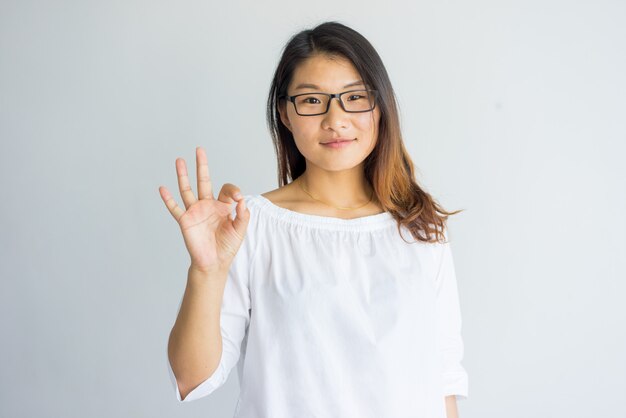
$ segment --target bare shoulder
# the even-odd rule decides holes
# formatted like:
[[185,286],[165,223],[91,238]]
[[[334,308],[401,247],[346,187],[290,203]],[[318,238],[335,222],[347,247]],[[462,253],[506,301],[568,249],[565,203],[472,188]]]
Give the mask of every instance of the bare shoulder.
[[260,194],[264,197],[276,205],[288,209],[293,210],[297,210],[302,203],[301,198],[294,189],[293,183],[289,183],[289,184],[267,192]]

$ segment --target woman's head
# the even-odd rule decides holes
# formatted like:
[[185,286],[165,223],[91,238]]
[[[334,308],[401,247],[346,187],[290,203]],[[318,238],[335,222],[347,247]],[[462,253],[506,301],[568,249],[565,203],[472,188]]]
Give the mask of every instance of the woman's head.
[[[267,121],[277,154],[279,186],[283,186],[299,177],[307,167],[307,160],[323,169],[334,171],[349,169],[361,169],[383,208],[396,218],[399,227],[404,224],[418,241],[443,240],[447,216],[458,212],[447,213],[415,181],[413,164],[403,143],[395,94],[386,70],[379,55],[369,41],[358,32],[340,23],[325,22],[312,29],[304,30],[292,36],[284,48],[271,84],[267,105]],[[303,117],[303,102],[296,112],[297,98],[290,103],[287,97],[309,92],[338,93],[357,89],[373,90],[375,101],[371,110],[358,113],[345,112],[338,100],[331,100],[327,113]],[[357,139],[339,153],[329,153],[321,143],[336,137]],[[347,94],[341,97],[344,102],[362,97]],[[302,87],[301,83],[314,84],[314,88]],[[308,103],[324,104],[316,100],[307,100]],[[350,86],[354,81],[363,83]],[[319,113],[327,110],[323,107]]]
[[[291,38],[285,47],[273,79],[267,105],[267,117],[279,160],[279,182],[281,186],[300,176],[306,168],[306,158],[313,162],[313,145],[317,136],[318,142],[335,137],[357,138],[353,153],[341,153],[354,162],[355,155],[366,166],[375,155],[378,139],[389,136],[389,126],[399,126],[393,89],[382,61],[370,42],[355,30],[336,22],[325,22],[312,29],[302,31]],[[372,89],[376,95],[375,107],[371,112],[355,113],[342,112],[338,100],[331,100],[328,114],[315,116],[301,116],[297,114],[295,107],[283,97],[314,91],[329,93],[338,93],[356,89]],[[301,81],[317,85],[320,89],[296,89]],[[339,163],[334,169],[347,168],[351,163],[346,160],[343,164]],[[364,84],[344,87],[353,81],[360,81]],[[316,84],[311,79],[320,80]],[[311,158],[306,154],[311,151]]]
[[[363,173],[363,162],[372,151],[376,144],[380,114],[380,110],[375,101],[376,92],[364,83],[353,64],[346,58],[339,56],[331,56],[324,53],[318,53],[301,61],[295,68],[287,86],[286,94],[291,100],[279,96],[278,109],[282,124],[291,134],[291,138],[299,152],[306,159],[308,172],[312,170],[312,165],[319,169],[327,171],[339,171],[356,170]],[[340,150],[337,146],[325,144],[342,139],[350,139],[349,143],[342,145]],[[341,94],[341,102],[332,99],[323,93],[332,94]]]

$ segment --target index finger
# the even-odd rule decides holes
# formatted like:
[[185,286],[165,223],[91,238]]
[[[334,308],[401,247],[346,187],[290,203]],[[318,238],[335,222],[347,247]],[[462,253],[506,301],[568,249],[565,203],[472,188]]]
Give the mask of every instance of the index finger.
[[197,147],[196,150],[197,177],[198,193],[198,199],[214,199],[212,189],[212,184],[211,182],[206,153],[202,147]]

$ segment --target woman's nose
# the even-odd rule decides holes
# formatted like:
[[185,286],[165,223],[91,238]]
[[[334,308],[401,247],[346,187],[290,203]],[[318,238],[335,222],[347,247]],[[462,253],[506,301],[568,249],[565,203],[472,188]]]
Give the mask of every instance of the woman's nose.
[[345,126],[347,122],[348,113],[344,111],[342,106],[338,98],[331,99],[328,111],[324,116],[324,122],[331,126]]

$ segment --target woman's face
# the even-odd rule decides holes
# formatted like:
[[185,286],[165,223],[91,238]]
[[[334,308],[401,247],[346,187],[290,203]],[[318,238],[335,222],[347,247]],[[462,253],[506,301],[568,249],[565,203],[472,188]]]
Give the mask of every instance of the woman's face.
[[[378,134],[380,112],[377,105],[373,111],[357,113],[346,113],[337,99],[332,99],[327,114],[312,116],[302,116],[297,114],[293,103],[284,100],[280,102],[279,111],[282,123],[292,132],[297,148],[307,161],[307,169],[312,164],[326,171],[338,171],[351,169],[360,165],[375,147]],[[287,94],[291,96],[311,92],[336,93],[363,88],[367,88],[354,66],[350,61],[342,57],[331,58],[326,55],[316,55],[304,61],[295,69]],[[322,144],[335,138],[351,139],[348,144],[340,147],[333,147]],[[349,93],[342,98],[348,99]]]

